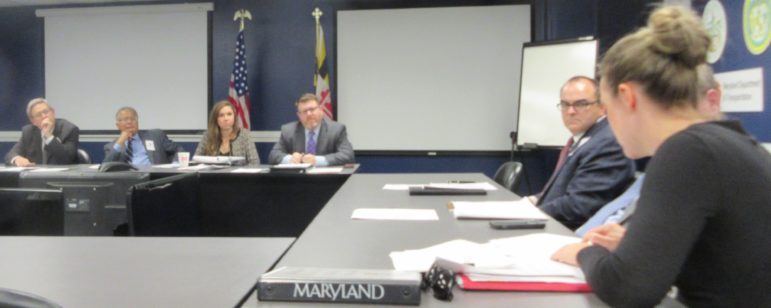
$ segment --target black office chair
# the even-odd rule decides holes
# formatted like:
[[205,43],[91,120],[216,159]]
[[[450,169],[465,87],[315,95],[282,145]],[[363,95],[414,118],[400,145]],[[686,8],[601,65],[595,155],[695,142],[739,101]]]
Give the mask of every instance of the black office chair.
[[90,156],[85,150],[81,149],[77,149],[77,153],[78,163],[81,164],[91,164],[92,161],[91,160]]
[[201,202],[198,173],[184,173],[134,185],[128,190],[127,202],[129,233],[133,236],[202,236],[202,229],[200,206]]
[[494,180],[505,188],[511,191],[514,191],[518,185],[521,177],[520,174],[522,171],[523,166],[521,162],[510,161],[501,165],[495,173]]
[[51,308],[61,308],[62,306],[53,302],[50,300],[34,294],[11,289],[0,288],[0,307],[8,307]]

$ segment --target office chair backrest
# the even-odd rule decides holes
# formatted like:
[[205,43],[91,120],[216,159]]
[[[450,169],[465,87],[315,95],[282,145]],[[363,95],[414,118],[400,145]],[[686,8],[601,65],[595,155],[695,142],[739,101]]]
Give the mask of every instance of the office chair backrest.
[[50,300],[40,296],[33,294],[12,289],[0,288],[0,307],[7,307],[52,308],[61,308],[62,306],[53,302]]
[[201,221],[200,206],[201,202],[198,175],[197,173],[186,173],[159,179],[135,185],[129,189],[127,202],[129,227],[130,234],[136,236],[201,236]]
[[81,164],[91,164],[91,159],[89,154],[83,149],[77,149],[77,153],[78,163]]
[[64,200],[62,190],[44,189],[16,188],[0,188],[0,235],[64,235]]
[[521,162],[510,161],[501,165],[495,173],[494,180],[505,188],[513,192],[519,183],[520,176],[523,166]]

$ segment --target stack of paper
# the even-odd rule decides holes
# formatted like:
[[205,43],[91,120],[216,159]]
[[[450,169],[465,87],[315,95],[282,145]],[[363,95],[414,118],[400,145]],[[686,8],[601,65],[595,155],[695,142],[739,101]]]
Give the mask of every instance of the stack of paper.
[[448,207],[449,207],[453,214],[458,219],[548,219],[547,215],[542,212],[524,198],[517,201],[452,201]]
[[244,161],[246,157],[236,156],[213,156],[195,155],[192,161],[207,164],[225,164],[230,165],[238,163],[236,162]]
[[463,289],[480,290],[564,291],[575,292],[585,292],[590,291],[582,272],[579,268],[551,260],[551,255],[564,245],[581,241],[576,237],[540,233],[489,241],[485,245],[462,240],[455,240],[423,249],[394,252],[390,254],[395,269],[426,271],[435,261],[439,266],[452,270],[460,275],[459,283]]

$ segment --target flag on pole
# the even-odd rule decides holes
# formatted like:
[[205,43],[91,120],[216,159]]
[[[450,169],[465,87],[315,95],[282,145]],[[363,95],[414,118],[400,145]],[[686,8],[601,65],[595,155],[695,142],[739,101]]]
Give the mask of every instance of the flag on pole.
[[238,120],[239,119],[244,129],[250,129],[251,125],[250,120],[250,113],[251,107],[249,97],[249,92],[247,82],[247,65],[246,63],[243,25],[239,32],[236,44],[234,66],[230,79],[229,86],[229,102],[235,107]]
[[320,99],[319,103],[326,117],[330,119],[334,119],[334,116],[331,97],[331,92],[329,88],[329,78],[328,67],[326,59],[326,51],[323,30],[318,18],[321,14],[317,7],[314,15],[316,18],[316,46],[315,50],[316,62],[314,81],[315,91],[316,96]]

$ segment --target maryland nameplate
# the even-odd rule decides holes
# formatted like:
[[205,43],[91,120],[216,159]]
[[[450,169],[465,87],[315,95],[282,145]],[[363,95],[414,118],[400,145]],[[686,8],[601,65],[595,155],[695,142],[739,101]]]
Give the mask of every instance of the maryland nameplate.
[[383,304],[420,305],[420,274],[416,272],[404,272],[389,270],[344,269],[283,267],[262,275],[257,284],[257,293],[259,301],[287,301],[353,303]]

